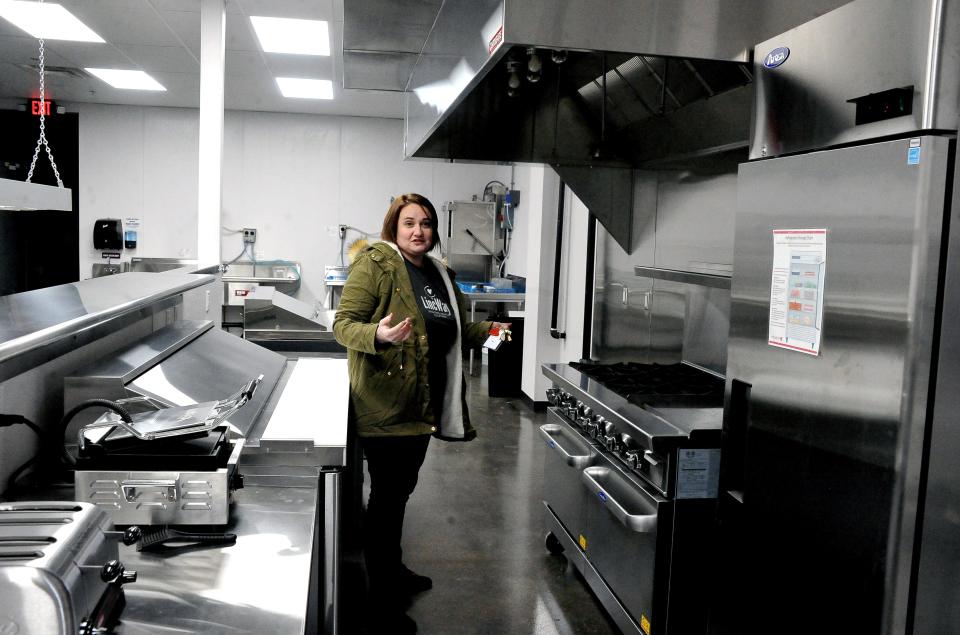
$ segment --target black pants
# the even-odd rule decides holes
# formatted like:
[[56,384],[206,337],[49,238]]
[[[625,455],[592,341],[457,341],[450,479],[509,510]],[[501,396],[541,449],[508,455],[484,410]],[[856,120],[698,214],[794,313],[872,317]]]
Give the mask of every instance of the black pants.
[[401,569],[402,556],[401,539],[406,504],[417,483],[419,469],[423,463],[431,435],[397,437],[361,437],[360,442],[366,456],[371,485],[364,525],[364,552],[371,594],[386,599],[393,595]]

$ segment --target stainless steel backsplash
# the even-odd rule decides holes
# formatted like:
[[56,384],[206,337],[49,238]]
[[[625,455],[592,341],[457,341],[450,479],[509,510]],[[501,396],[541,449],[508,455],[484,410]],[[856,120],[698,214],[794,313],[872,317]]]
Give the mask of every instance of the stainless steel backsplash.
[[600,362],[635,361],[649,363],[671,363],[686,361],[722,374],[726,365],[726,346],[730,309],[730,291],[725,289],[635,275],[634,266],[640,266],[686,272],[729,276],[732,272],[736,178],[736,172],[700,175],[685,171],[636,171],[632,214],[633,240],[630,251],[626,251],[602,227],[598,227],[594,287],[594,312],[591,356]]

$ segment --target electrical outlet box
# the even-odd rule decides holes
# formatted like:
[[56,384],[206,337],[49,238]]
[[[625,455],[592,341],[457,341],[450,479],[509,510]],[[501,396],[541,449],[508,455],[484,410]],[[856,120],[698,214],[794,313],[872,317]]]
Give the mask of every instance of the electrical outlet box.
[[251,244],[256,242],[257,230],[254,228],[243,228],[243,242],[246,243],[251,243]]

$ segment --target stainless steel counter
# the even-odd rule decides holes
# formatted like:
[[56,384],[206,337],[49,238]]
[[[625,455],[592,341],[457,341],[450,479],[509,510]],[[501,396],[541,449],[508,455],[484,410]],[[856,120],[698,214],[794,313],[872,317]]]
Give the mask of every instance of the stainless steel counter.
[[137,552],[134,547],[120,546],[120,557],[126,568],[138,571],[138,582],[124,586],[127,602],[117,634],[196,633],[304,633],[307,622],[310,581],[318,503],[318,490],[310,487],[248,487],[237,492],[231,521],[226,530],[238,534],[237,544],[229,546],[171,550],[164,552]]

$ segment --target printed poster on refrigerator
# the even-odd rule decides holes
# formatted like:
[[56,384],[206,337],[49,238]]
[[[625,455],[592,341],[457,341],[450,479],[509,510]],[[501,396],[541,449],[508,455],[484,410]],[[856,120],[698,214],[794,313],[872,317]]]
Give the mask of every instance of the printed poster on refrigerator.
[[826,229],[773,229],[774,248],[769,317],[768,344],[774,346],[813,355],[819,355],[821,341],[826,257]]

